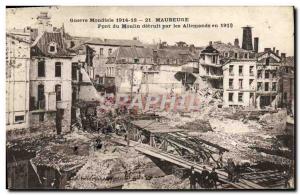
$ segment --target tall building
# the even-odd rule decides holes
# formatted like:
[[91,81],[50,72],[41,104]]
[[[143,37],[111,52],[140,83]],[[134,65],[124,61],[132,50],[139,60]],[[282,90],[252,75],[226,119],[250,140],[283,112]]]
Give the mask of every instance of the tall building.
[[277,107],[280,100],[279,89],[279,85],[278,87],[279,81],[279,70],[281,63],[281,59],[276,53],[269,48],[265,48],[263,52],[258,54],[257,61],[257,92],[256,103],[257,101],[256,107],[258,108],[273,107]]
[[18,32],[10,32],[6,34],[6,121],[7,131],[15,129],[20,130],[29,128],[29,85],[30,77],[29,79],[30,57],[30,48],[29,33],[25,30]]
[[73,56],[67,51],[63,37],[61,32],[54,29],[50,23],[47,13],[42,13],[37,17],[38,21],[38,35],[31,46],[30,86],[30,126],[32,131],[36,130],[40,131],[44,129],[47,133],[54,132],[58,134],[70,131],[71,125],[71,114],[72,92],[72,71],[71,73],[72,68],[71,61]]

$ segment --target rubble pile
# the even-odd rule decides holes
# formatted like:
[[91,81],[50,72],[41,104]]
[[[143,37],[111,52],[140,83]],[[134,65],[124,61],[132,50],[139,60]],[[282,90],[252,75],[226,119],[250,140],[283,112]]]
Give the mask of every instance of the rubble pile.
[[[124,147],[115,147],[106,148],[105,153],[101,152],[96,152],[90,156],[87,162],[77,173],[70,181],[67,187],[69,189],[95,189],[112,188],[113,186],[120,185],[128,181],[132,180],[136,180],[155,177],[157,172],[158,167],[147,157],[136,152],[134,149],[130,148],[128,152]],[[161,177],[161,173],[156,175]]]

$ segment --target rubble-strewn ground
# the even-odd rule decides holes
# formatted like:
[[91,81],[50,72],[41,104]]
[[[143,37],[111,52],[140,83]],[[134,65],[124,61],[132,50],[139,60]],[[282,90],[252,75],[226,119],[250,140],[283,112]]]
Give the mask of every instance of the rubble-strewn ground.
[[[37,165],[43,165],[60,170],[70,170],[79,166],[79,170],[76,174],[67,184],[66,188],[71,189],[101,189],[105,188],[142,189],[184,189],[189,188],[189,183],[188,179],[180,179],[173,175],[164,173],[151,159],[135,151],[131,148],[116,145],[110,142],[107,135],[90,132],[86,132],[77,130],[63,136],[59,136],[51,134],[47,135],[41,134],[33,138],[27,137],[7,142],[7,148],[16,150],[23,149],[36,152],[36,157],[32,159],[33,163]],[[286,137],[285,126],[287,116],[285,110],[280,110],[268,112],[255,110],[246,110],[242,108],[220,108],[220,99],[218,91],[198,91],[203,99],[200,112],[179,113],[161,112],[157,114],[172,127],[181,129],[190,135],[197,136],[212,143],[216,144],[229,150],[229,152],[225,152],[223,156],[224,161],[230,157],[235,161],[246,161],[252,164],[263,162],[269,162],[281,165],[290,165],[293,143],[286,143]],[[99,150],[95,151],[93,145],[96,139],[102,139],[103,147]]]

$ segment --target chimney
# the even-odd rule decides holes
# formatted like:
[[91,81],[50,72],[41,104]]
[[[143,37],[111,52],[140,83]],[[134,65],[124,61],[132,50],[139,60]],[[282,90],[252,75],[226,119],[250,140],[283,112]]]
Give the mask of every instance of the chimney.
[[279,50],[276,50],[276,55],[279,56]]
[[234,42],[234,46],[239,48],[240,47],[239,44],[239,39],[237,38],[235,38]]
[[275,52],[275,48],[274,46],[272,51],[273,51],[274,54]]
[[264,52],[272,51],[271,50],[271,48],[264,48]]
[[254,50],[257,54],[258,52],[259,42],[259,38],[257,37],[255,37],[254,40]]
[[212,46],[212,41],[209,41],[209,46]]
[[243,34],[242,49],[249,50],[253,51],[251,50],[253,50],[252,39],[252,27],[248,26],[244,27],[242,27],[243,29]]

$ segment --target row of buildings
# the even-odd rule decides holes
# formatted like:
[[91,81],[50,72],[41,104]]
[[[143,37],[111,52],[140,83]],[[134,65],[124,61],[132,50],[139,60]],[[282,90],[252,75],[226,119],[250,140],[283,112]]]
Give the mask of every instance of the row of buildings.
[[158,44],[144,44],[136,37],[131,40],[105,39],[85,37],[73,37],[66,33],[64,27],[58,28],[52,26],[50,18],[47,13],[43,12],[37,18],[37,26],[25,28],[21,30],[13,29],[6,34],[6,54],[7,58],[6,67],[7,72],[6,77],[6,118],[7,130],[20,129],[26,129],[60,133],[71,131],[72,120],[78,116],[77,107],[79,101],[96,102],[102,102],[101,94],[110,93],[140,93],[147,94],[178,93],[196,93],[203,88],[213,88],[223,93],[223,106],[243,106],[259,108],[284,106],[291,105],[294,99],[294,57],[286,57],[284,53],[279,54],[278,50],[267,48],[262,52],[258,51],[259,38],[254,38],[254,48],[252,44],[252,36],[251,27],[244,27],[242,48],[236,38],[234,43],[210,42],[206,47],[196,47],[179,41],[174,45],[168,45],[165,41]]

